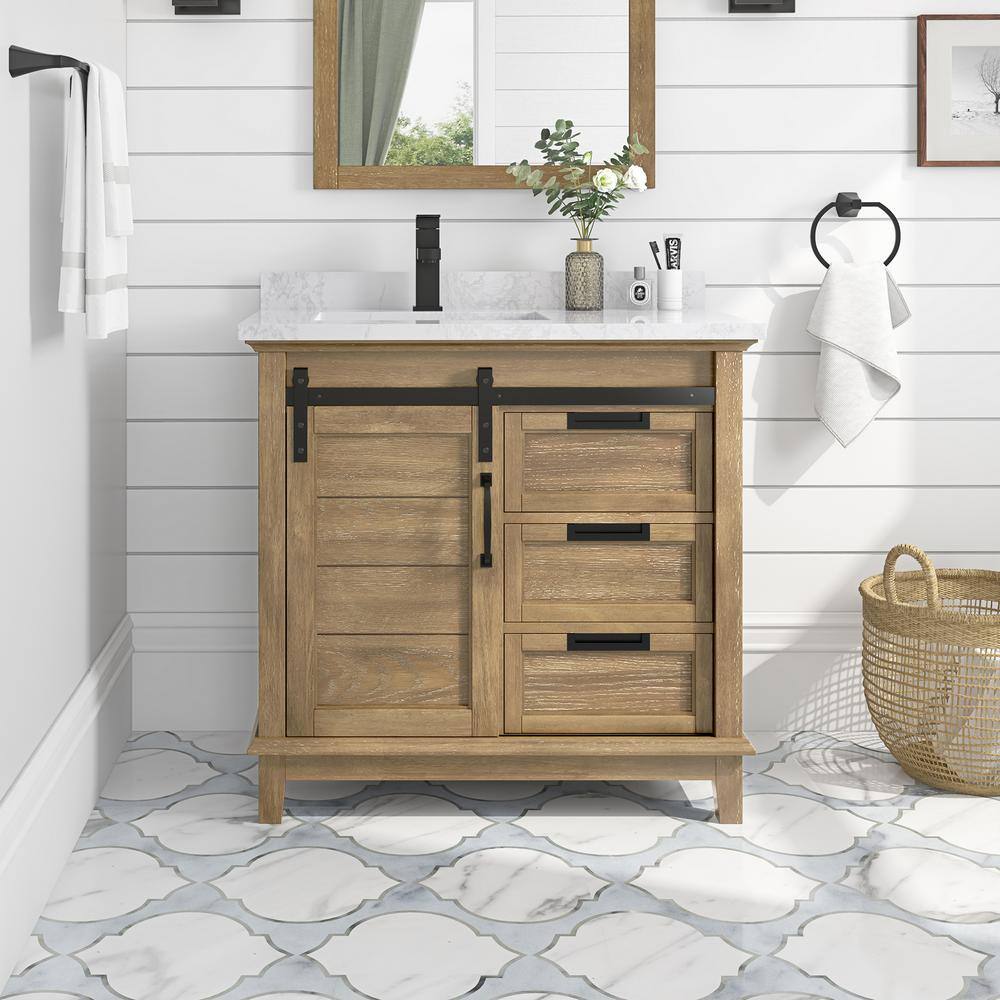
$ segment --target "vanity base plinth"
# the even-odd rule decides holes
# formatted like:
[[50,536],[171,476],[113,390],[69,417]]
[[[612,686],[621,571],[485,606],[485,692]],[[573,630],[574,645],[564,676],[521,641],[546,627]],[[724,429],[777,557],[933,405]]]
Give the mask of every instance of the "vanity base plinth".
[[[710,780],[715,785],[720,823],[737,823],[742,821],[742,757],[755,752],[746,738],[718,739],[711,737],[647,738],[637,737],[597,739],[500,737],[491,739],[420,739],[391,741],[336,738],[320,740],[254,739],[249,751],[260,756],[260,822],[271,824],[281,823],[285,781],[623,781]],[[323,743],[324,755],[318,755],[315,743]],[[594,742],[606,744],[606,752],[593,747]],[[670,753],[669,742],[677,743],[677,753]],[[285,754],[266,752],[284,746]]]

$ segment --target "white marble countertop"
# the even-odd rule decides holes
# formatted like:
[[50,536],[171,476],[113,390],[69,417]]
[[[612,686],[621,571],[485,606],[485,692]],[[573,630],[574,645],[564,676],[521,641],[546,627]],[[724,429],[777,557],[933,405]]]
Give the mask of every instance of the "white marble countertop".
[[726,315],[698,310],[663,312],[651,309],[633,311],[612,309],[596,312],[574,312],[558,309],[547,309],[515,311],[450,310],[439,313],[418,313],[400,310],[370,311],[300,310],[265,309],[247,318],[239,325],[239,337],[242,342],[424,343],[465,341],[526,342],[578,341],[753,342],[763,337],[765,325]]

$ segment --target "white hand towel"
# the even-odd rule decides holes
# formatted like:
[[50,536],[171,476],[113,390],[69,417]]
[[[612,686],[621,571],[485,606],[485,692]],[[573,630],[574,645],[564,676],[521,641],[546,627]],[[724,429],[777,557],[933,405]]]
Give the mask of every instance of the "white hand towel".
[[901,384],[897,353],[893,341],[893,331],[910,318],[910,311],[897,285],[882,263],[858,264],[837,263],[830,267],[807,326],[807,331],[821,342],[821,354],[817,384],[815,410],[820,419],[843,446],[850,444],[900,390]]
[[93,339],[105,339],[112,333],[128,330],[127,255],[126,237],[133,233],[132,201],[129,181],[124,93],[120,79],[107,67],[91,64],[87,100],[86,239],[86,295],[87,335]]
[[85,309],[85,252],[86,248],[85,179],[86,164],[84,91],[83,78],[74,71],[68,79],[65,118],[65,152],[63,197],[61,215],[63,225],[62,258],[58,309],[64,313],[83,313]]

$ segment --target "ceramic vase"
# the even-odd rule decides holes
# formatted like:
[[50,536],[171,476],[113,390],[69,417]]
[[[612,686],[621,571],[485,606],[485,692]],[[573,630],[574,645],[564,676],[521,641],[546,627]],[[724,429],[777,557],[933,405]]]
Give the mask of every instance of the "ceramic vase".
[[565,271],[566,291],[566,310],[579,311],[603,310],[604,306],[604,261],[602,256],[593,249],[593,239],[576,239],[576,250],[566,257]]

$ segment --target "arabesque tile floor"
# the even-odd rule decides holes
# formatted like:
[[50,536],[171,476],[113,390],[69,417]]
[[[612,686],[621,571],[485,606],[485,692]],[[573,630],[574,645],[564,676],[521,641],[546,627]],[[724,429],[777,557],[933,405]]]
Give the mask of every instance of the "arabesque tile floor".
[[714,825],[708,783],[343,783],[291,785],[285,822],[273,828],[255,824],[255,760],[242,755],[245,735],[160,733],[138,735],[124,752],[4,994],[27,1000],[208,1000],[306,1000],[318,997],[339,1000],[607,1000],[802,1000],[806,998],[894,1000],[996,1000],[1000,995],[1000,800],[949,796],[914,784],[874,740],[800,734],[783,742],[757,738],[760,756],[747,760],[746,822],[737,828]]

